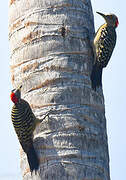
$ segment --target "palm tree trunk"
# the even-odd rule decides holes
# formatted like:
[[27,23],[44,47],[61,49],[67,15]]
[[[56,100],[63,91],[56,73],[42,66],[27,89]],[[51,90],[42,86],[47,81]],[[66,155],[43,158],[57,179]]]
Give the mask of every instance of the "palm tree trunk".
[[30,104],[37,117],[42,118],[44,113],[52,109],[52,113],[41,124],[36,130],[34,138],[34,145],[40,160],[40,169],[36,175],[34,174],[31,176],[25,153],[21,150],[21,167],[23,180],[31,179],[54,180],[109,180],[109,161],[107,139],[104,100],[102,90],[95,92],[91,89],[90,75],[93,59],[92,49],[91,48],[90,43],[94,35],[93,15],[90,0],[10,0],[9,9],[9,35],[11,50],[11,71],[12,83],[14,87],[23,84],[23,90],[22,95]]

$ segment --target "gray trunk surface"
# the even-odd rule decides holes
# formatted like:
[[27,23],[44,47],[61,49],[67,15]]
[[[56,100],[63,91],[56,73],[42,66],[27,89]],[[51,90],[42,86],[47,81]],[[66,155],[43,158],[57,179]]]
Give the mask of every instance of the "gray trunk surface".
[[36,129],[34,139],[34,145],[40,160],[40,168],[37,174],[31,175],[25,154],[21,149],[21,168],[23,180],[33,179],[40,180],[109,180],[109,161],[107,139],[104,99],[101,88],[96,92],[91,89],[90,75],[92,66],[93,58],[92,49],[90,45],[94,35],[94,26],[92,9],[90,0],[10,0],[9,5],[9,35],[11,52],[10,63],[12,82],[13,86],[16,87],[21,84],[23,85],[22,96],[25,99],[29,102],[35,114],[39,118],[43,118],[44,113],[52,109],[52,113]]

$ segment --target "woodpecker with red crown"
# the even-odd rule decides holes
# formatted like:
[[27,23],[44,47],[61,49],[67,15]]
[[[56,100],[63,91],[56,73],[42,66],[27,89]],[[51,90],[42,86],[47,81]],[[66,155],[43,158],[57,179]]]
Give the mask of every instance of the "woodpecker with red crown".
[[106,22],[102,25],[101,25],[96,34],[94,39],[93,46],[95,60],[93,66],[91,76],[91,80],[92,90],[93,88],[96,92],[96,88],[100,86],[102,87],[102,71],[104,67],[106,67],[110,59],[116,43],[116,31],[115,31],[119,23],[117,16],[113,14],[110,14],[106,15],[102,13],[98,12],[96,12],[104,18]]
[[18,137],[20,143],[23,149],[27,156],[28,161],[31,173],[35,170],[35,172],[38,170],[39,166],[39,160],[35,151],[33,144],[33,133],[37,125],[38,124],[43,121],[43,120],[48,114],[42,119],[41,120],[36,118],[28,102],[23,99],[21,99],[21,90],[22,84],[19,88],[12,90],[11,95],[10,94],[11,99],[14,104],[14,105],[12,108],[11,117],[14,128]]

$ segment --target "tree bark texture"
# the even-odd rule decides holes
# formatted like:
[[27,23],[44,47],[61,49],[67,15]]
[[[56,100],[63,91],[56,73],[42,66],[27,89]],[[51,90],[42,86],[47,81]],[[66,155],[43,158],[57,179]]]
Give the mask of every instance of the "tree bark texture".
[[9,34],[11,54],[11,62],[10,63],[12,83],[14,87],[16,87],[21,84],[23,85],[22,95],[30,104],[36,116],[42,118],[44,113],[52,109],[52,113],[37,127],[34,138],[34,145],[40,161],[40,169],[36,175],[34,174],[31,176],[25,153],[21,150],[21,167],[23,180],[33,179],[52,180],[109,180],[109,161],[107,140],[104,98],[101,90],[96,92],[91,89],[90,75],[92,66],[93,58],[92,50],[90,43],[94,35],[94,26],[93,15],[90,0],[10,0],[9,5]]

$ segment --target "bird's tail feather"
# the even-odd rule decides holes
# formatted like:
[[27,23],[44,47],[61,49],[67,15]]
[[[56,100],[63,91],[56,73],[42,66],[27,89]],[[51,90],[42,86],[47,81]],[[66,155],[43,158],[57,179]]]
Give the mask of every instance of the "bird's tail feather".
[[94,65],[92,70],[91,77],[91,81],[92,89],[96,91],[96,88],[100,86],[102,87],[102,68],[96,65]]
[[29,151],[27,153],[28,163],[29,163],[31,174],[35,169],[35,173],[38,169],[39,167],[39,161],[36,153],[33,144],[29,149]]

